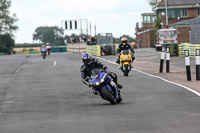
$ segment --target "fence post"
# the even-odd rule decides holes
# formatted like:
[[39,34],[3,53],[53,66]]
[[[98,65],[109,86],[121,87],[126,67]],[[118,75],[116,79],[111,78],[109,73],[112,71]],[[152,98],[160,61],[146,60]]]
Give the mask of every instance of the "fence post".
[[170,47],[166,47],[166,73],[169,73],[170,71]]
[[196,49],[196,80],[200,80],[200,49]]
[[190,63],[189,50],[185,50],[185,59],[186,71],[187,77],[187,81],[191,81],[191,76]]
[[165,55],[165,47],[162,47],[161,55],[160,64],[160,73],[163,73],[163,67]]

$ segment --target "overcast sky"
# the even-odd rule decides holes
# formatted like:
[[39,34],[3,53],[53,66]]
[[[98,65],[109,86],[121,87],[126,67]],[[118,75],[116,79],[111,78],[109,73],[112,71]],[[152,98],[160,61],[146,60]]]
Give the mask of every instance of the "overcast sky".
[[[92,23],[92,35],[94,35],[94,25],[96,24],[97,29],[97,33],[113,33],[113,37],[118,37],[124,34],[131,35],[129,36],[135,37],[135,31],[136,23],[142,21],[141,14],[143,13],[152,12],[151,8],[148,4],[147,0],[11,0],[12,4],[10,10],[12,14],[16,13],[19,20],[17,23],[19,30],[15,34],[15,39],[16,43],[33,43],[32,36],[36,28],[40,26],[57,26],[61,27],[61,20],[80,19],[88,19],[88,23]],[[64,34],[71,34],[71,32],[66,30]],[[77,34],[80,34],[80,31],[73,31]]]

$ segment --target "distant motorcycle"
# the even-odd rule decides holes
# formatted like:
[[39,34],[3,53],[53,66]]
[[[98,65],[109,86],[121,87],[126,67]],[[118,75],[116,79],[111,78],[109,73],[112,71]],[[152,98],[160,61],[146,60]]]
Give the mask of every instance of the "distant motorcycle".
[[51,47],[52,46],[46,46],[48,54],[49,55],[50,55]]
[[[108,101],[112,104],[120,103],[122,101],[122,97],[120,91],[116,88],[111,87],[110,82],[111,82],[111,78],[107,73],[105,70],[99,69],[93,69],[92,71],[92,75],[90,79],[90,86],[94,88],[92,89],[95,89],[102,98],[103,99]],[[119,97],[117,100],[117,95],[116,91],[118,90],[118,97]]]
[[128,75],[131,70],[132,66],[131,67],[132,60],[132,56],[130,52],[128,51],[130,50],[122,50],[121,53],[120,57],[120,61],[121,65],[122,65],[121,70],[124,74],[124,76],[128,76]]
[[41,55],[43,58],[44,60],[46,56],[47,49],[41,49]]

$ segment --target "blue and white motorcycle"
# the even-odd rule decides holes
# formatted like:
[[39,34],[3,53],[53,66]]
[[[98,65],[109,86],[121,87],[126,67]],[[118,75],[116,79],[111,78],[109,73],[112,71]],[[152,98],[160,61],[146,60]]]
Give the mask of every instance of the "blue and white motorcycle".
[[46,56],[47,50],[46,48],[42,48],[41,51],[41,55],[43,58],[44,60],[45,58],[47,55]]
[[117,87],[113,87],[111,86],[111,82],[113,82],[111,78],[107,73],[105,70],[99,69],[93,69],[92,71],[92,75],[90,81],[90,86],[94,88],[93,89],[97,91],[97,92],[102,98],[103,99],[108,101],[112,104],[120,103],[122,101],[122,97],[120,92]]

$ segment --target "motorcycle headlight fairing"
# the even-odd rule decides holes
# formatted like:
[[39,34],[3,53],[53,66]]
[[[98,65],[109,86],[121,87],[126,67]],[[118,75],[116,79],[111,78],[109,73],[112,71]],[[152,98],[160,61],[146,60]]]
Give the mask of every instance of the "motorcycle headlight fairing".
[[98,82],[96,82],[97,87],[100,83]]
[[130,58],[128,57],[123,57],[124,60],[128,60]]

